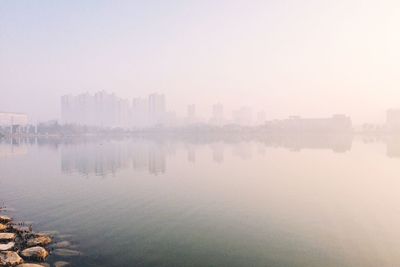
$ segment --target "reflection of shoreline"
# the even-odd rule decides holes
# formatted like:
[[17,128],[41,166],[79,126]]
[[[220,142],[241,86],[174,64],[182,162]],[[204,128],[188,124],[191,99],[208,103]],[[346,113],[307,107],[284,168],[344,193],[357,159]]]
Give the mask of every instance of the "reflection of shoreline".
[[400,135],[390,135],[386,140],[387,152],[387,156],[391,158],[400,158]]
[[28,151],[27,147],[27,143],[23,142],[21,142],[17,139],[11,138],[13,139],[1,140],[0,138],[0,159],[18,156],[26,155]]
[[28,147],[32,145],[49,147],[61,153],[61,168],[64,173],[78,172],[84,175],[93,175],[101,176],[114,175],[118,170],[129,168],[155,175],[165,173],[167,168],[167,157],[173,153],[177,147],[186,150],[188,162],[196,163],[196,153],[200,146],[208,146],[210,159],[217,163],[222,163],[228,150],[234,156],[244,159],[251,159],[254,145],[261,156],[269,148],[284,148],[294,152],[304,150],[327,150],[336,153],[344,153],[351,150],[354,138],[361,139],[366,144],[376,142],[385,143],[387,147],[387,157],[400,157],[400,135],[390,135],[382,136],[374,135],[330,134],[274,134],[264,135],[256,133],[250,134],[221,134],[187,133],[185,134],[144,134],[128,137],[118,136],[74,138],[57,138],[51,137],[45,138],[0,140],[0,156],[3,151],[15,151],[10,154],[19,155],[19,148],[26,148],[21,152],[26,153]]
[[57,148],[61,145],[77,145],[94,143],[98,142],[131,140],[138,141],[142,140],[144,141],[160,143],[165,142],[177,142],[191,144],[204,144],[206,145],[216,143],[234,144],[244,142],[258,142],[270,147],[283,147],[295,151],[303,149],[329,149],[336,152],[344,152],[350,150],[353,139],[353,134],[308,133],[288,134],[279,134],[275,133],[265,134],[255,132],[253,133],[221,133],[183,133],[177,134],[169,133],[149,133],[124,136],[119,135],[113,136],[107,136],[59,137],[25,138],[13,139],[15,143],[36,144],[40,146],[49,146]]
[[252,135],[220,135],[188,134],[184,135],[145,135],[127,138],[87,139],[63,139],[60,146],[62,162],[62,172],[70,173],[75,171],[85,175],[93,174],[99,176],[114,175],[118,169],[132,168],[139,171],[144,171],[154,175],[165,173],[167,168],[167,157],[178,146],[186,150],[188,162],[196,163],[196,150],[199,146],[206,145],[210,150],[210,158],[216,163],[221,163],[225,160],[226,146],[232,146],[232,154],[242,159],[248,159],[252,157],[252,143],[262,148],[273,147],[284,147],[292,151],[299,151],[303,149],[322,149],[342,153],[350,150],[353,139],[352,135],[272,135],[265,136]]
[[114,175],[118,169],[122,169],[130,167],[139,171],[147,171],[151,174],[157,175],[165,172],[166,166],[166,153],[162,144],[157,144],[149,142],[143,142],[115,141],[105,140],[105,142],[98,142],[82,143],[78,145],[64,145],[60,146],[61,154],[61,167],[63,172],[67,173],[71,173],[75,171],[85,175],[94,174],[100,176]]

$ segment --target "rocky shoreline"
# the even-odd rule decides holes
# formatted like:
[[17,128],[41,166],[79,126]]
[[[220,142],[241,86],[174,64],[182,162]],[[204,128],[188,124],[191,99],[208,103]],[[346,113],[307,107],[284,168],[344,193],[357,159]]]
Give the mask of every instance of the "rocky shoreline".
[[[23,267],[50,267],[51,265],[45,262],[49,255],[53,253],[59,256],[77,256],[81,254],[77,251],[68,249],[70,244],[68,241],[54,242],[54,234],[47,232],[33,232],[32,225],[22,222],[15,222],[11,216],[6,215],[7,211],[7,207],[0,207],[0,266],[8,267],[12,266]],[[52,266],[59,267],[69,266],[70,264],[65,261],[58,261]]]

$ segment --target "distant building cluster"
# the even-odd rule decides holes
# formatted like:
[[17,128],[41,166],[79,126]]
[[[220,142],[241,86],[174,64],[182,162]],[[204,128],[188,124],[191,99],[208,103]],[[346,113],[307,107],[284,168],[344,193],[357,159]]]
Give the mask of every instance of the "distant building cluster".
[[[177,119],[174,113],[167,112],[165,95],[159,94],[151,94],[147,97],[143,98],[134,98],[130,101],[104,91],[101,91],[94,94],[85,93],[76,96],[70,95],[61,96],[61,118],[62,124],[73,124],[91,126],[132,129],[143,129],[161,126],[173,127],[176,126],[193,126],[197,127],[212,126],[225,126],[234,125],[242,127],[261,126],[267,129],[275,130],[294,131],[340,131],[352,129],[352,123],[350,117],[343,115],[335,115],[330,118],[311,118],[307,119],[294,116],[284,120],[266,121],[266,114],[262,110],[254,115],[252,107],[242,107],[233,111],[231,119],[225,117],[224,107],[221,103],[217,103],[211,106],[211,115],[208,119],[197,117],[197,109],[195,104],[191,104],[187,106],[187,116],[181,119]],[[398,124],[400,129],[400,112],[392,111],[388,114],[388,120],[393,125]]]
[[329,118],[302,118],[298,116],[293,116],[287,119],[270,121],[266,122],[265,127],[274,130],[292,132],[335,132],[352,131],[352,123],[351,118],[345,115],[335,115]]
[[61,97],[61,119],[63,124],[74,124],[105,127],[118,127],[127,128],[138,127],[140,128],[156,126],[164,123],[167,119],[166,104],[164,95],[158,94],[152,94],[145,98],[136,98],[130,101],[117,97],[116,95],[101,91],[92,95],[88,93],[75,96],[71,95],[66,95]]
[[12,134],[23,133],[27,131],[28,121],[28,117],[26,114],[22,113],[0,112],[0,133],[8,133]]
[[0,126],[14,126],[12,125],[26,126],[28,123],[28,117],[26,114],[22,113],[14,113],[4,112],[0,112]]

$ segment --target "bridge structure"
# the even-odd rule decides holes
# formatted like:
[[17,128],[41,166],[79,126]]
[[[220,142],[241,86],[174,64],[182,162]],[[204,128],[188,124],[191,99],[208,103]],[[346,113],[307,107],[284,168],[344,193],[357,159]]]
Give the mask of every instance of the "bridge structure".
[[25,131],[26,131],[28,124],[28,117],[26,114],[22,113],[4,112],[0,112],[0,127],[2,131],[11,134],[19,134]]

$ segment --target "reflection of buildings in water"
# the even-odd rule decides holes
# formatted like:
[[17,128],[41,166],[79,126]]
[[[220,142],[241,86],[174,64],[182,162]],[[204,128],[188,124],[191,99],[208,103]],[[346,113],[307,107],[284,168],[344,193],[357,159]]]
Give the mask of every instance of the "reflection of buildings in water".
[[23,144],[17,144],[13,142],[10,144],[0,144],[0,159],[5,158],[13,157],[18,156],[26,155],[27,153],[27,146]]
[[136,140],[129,143],[130,150],[132,153],[131,157],[132,161],[132,165],[133,169],[140,171],[147,171],[152,174],[156,174],[165,173],[166,169],[166,159],[165,144],[158,142],[153,142],[141,140]]
[[92,173],[98,176],[106,176],[110,174],[114,174],[116,170],[125,166],[126,168],[126,163],[123,159],[125,158],[127,151],[121,151],[126,148],[114,142],[107,142],[103,143],[87,143],[78,145],[64,146],[61,147],[61,161],[62,171],[68,173],[75,171],[87,175],[92,174]]
[[149,173],[157,175],[158,174],[160,174],[165,173],[166,169],[166,154],[165,149],[166,149],[163,143],[157,143],[153,142],[153,143],[148,144],[146,153],[148,157],[148,169]]
[[214,162],[218,163],[222,163],[224,160],[224,152],[225,148],[224,143],[220,143],[220,142],[218,143],[213,143],[210,145],[212,152],[212,157]]
[[246,160],[252,158],[253,151],[252,143],[246,142],[247,143],[241,142],[234,146],[233,150],[233,154],[239,156],[241,159]]
[[266,137],[262,142],[266,144],[266,146],[271,146],[284,147],[289,149],[293,151],[299,151],[303,149],[330,149],[336,152],[340,153],[345,152],[350,150],[351,148],[353,137],[351,134],[289,134],[285,135],[271,135]]
[[389,136],[386,141],[387,151],[387,156],[391,158],[400,158],[400,135],[391,135],[393,136]]
[[71,146],[67,145],[61,147],[62,167],[62,171],[68,173],[75,171],[86,175],[93,174],[104,177],[110,174],[115,174],[118,169],[125,169],[131,166],[136,170],[147,171],[152,174],[157,174],[164,173],[166,168],[166,153],[164,152],[162,144],[158,144],[141,141],[135,142],[131,142],[127,141],[119,142],[87,143]]
[[186,144],[187,154],[188,152],[187,157],[188,161],[194,163],[196,162],[196,153],[195,146],[191,144],[188,144],[187,146]]
[[[256,147],[259,154],[264,154],[267,147],[282,147],[287,148],[293,151],[298,151],[302,149],[330,149],[336,152],[344,152],[350,150],[353,136],[351,135],[327,134],[288,134],[284,135],[272,134],[236,135],[221,135],[217,135],[190,136],[170,136],[166,137],[148,136],[135,137],[122,139],[88,140],[84,140],[80,142],[70,140],[65,142],[60,146],[62,159],[62,170],[67,173],[75,171],[88,175],[91,174],[102,176],[115,173],[118,169],[131,167],[136,170],[148,172],[152,174],[166,173],[166,157],[175,153],[179,143],[184,142],[184,146],[187,151],[187,159],[191,162],[196,162],[196,152],[195,150],[198,145],[204,145],[208,144],[212,153],[212,160],[217,163],[224,163],[224,153],[227,145],[232,146],[233,153],[243,159],[250,159],[253,155],[253,149],[255,144],[263,144]],[[41,145],[43,141],[36,144]],[[394,155],[393,151],[389,155]]]

